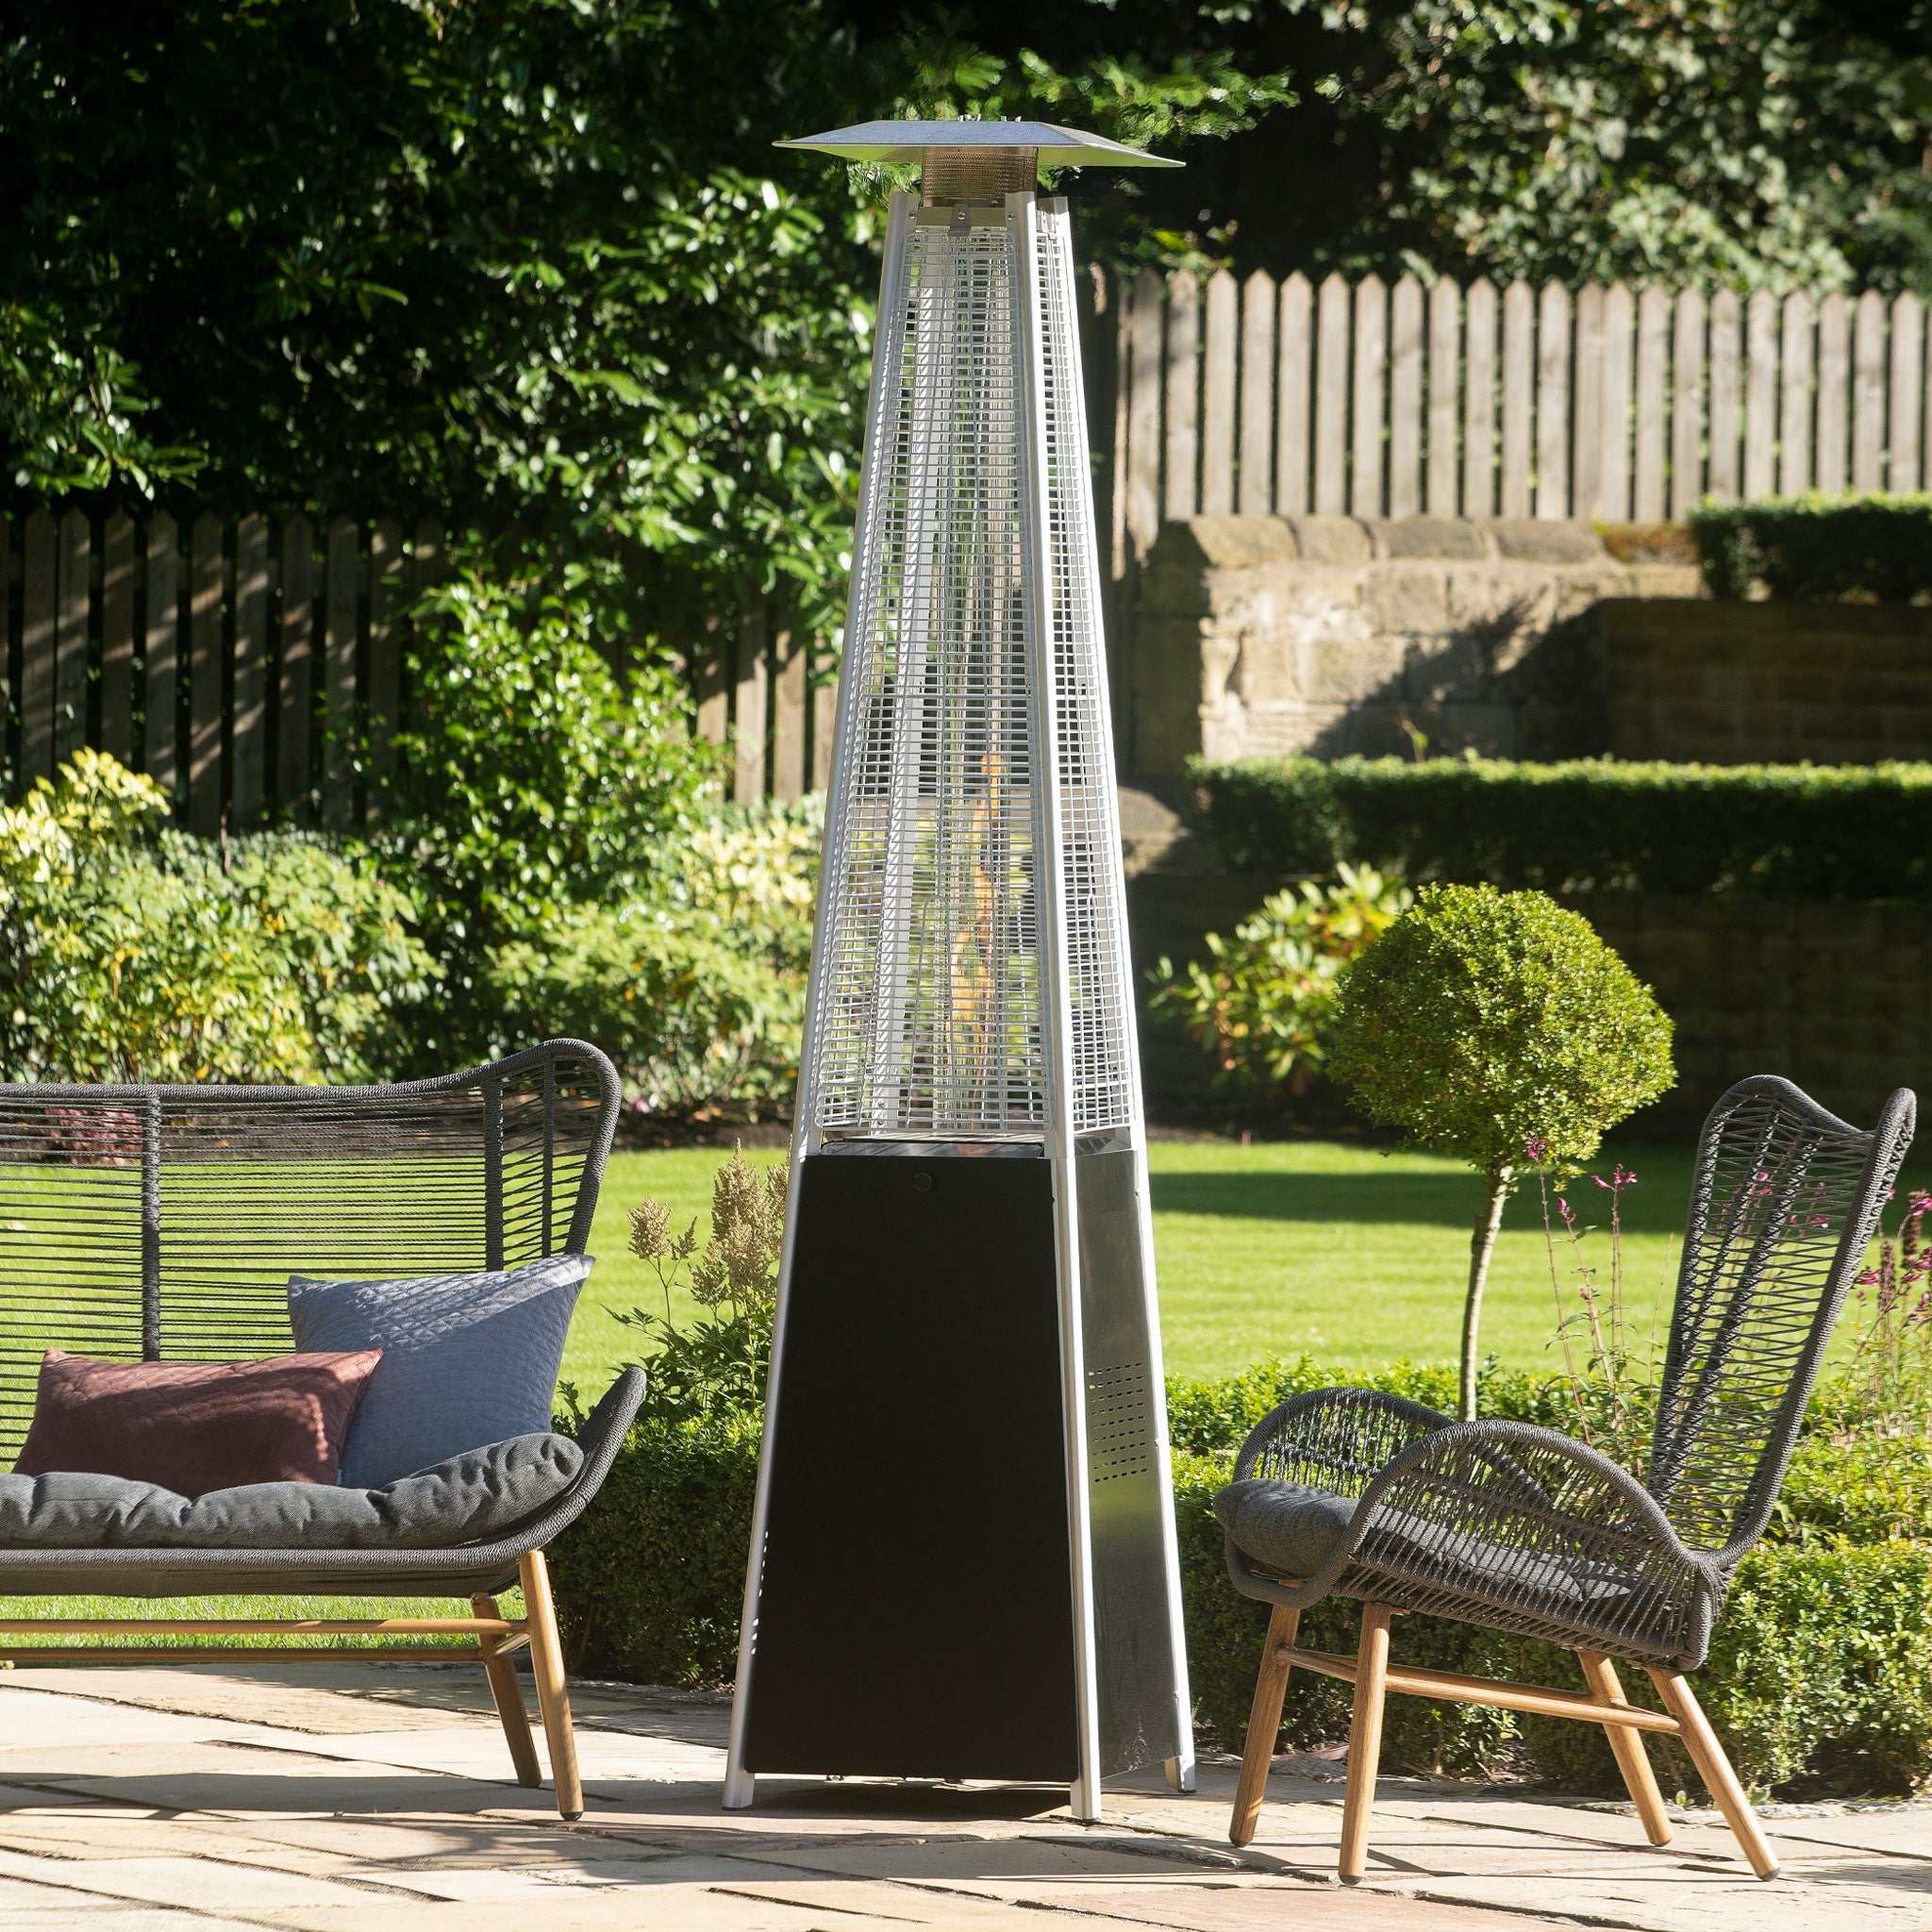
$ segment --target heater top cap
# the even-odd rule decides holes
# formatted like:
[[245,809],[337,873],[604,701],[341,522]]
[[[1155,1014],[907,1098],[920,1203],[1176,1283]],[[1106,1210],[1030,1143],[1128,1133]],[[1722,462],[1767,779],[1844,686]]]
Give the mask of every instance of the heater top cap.
[[1050,166],[1179,167],[1183,162],[1155,156],[1100,136],[1053,124],[1028,120],[951,120],[873,121],[802,139],[774,142],[776,147],[822,152],[853,161],[895,164],[920,163],[931,149],[1039,149],[1041,161]]

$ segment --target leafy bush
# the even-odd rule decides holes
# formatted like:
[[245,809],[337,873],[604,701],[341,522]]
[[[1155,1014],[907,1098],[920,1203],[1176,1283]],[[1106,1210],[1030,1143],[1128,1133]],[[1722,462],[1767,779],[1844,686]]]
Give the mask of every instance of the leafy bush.
[[1246,1095],[1300,1095],[1320,1073],[1339,975],[1349,961],[1410,903],[1407,890],[1369,869],[1341,865],[1334,887],[1310,882],[1271,896],[1229,941],[1210,932],[1205,940],[1212,963],[1191,960],[1177,972],[1166,957],[1147,975],[1154,988],[1147,1009],[1154,1019],[1179,1026],[1216,1059],[1215,1085]]
[[1834,496],[1816,492],[1793,498],[1763,500],[1742,505],[1705,505],[1691,512],[1690,522],[1706,584],[1715,598],[1742,599],[1760,587],[1773,599],[1907,603],[1932,592],[1932,495]]
[[508,1038],[563,1034],[591,1040],[609,1055],[620,1072],[627,1102],[639,1114],[683,1115],[724,1108],[754,1112],[789,1100],[797,1075],[817,859],[818,810],[815,805],[730,813],[697,826],[657,858],[652,895],[608,907],[583,904],[555,914],[537,936],[498,948],[489,963],[491,1008]]
[[1672,1024],[1651,993],[1581,916],[1535,892],[1502,893],[1488,886],[1432,886],[1347,968],[1330,1022],[1329,1066],[1371,1122],[1398,1127],[1410,1141],[1465,1159],[1484,1176],[1488,1205],[1474,1227],[1463,1327],[1458,1415],[1474,1418],[1480,1302],[1505,1202],[1522,1167],[1580,1163],[1594,1155],[1604,1131],[1673,1085]]
[[[1840,1460],[1824,1436],[1802,1445],[1777,1522],[1741,1568],[1697,1690],[1745,1782],[1759,1789],[1803,1777],[1810,1788],[1862,1793],[1908,1790],[1932,1779],[1932,1565],[1925,1548],[1898,1540],[1865,1548],[1840,1541],[1836,1525],[1857,1523],[1874,1471]],[[553,1546],[551,1562],[572,1668],[589,1674],[696,1687],[727,1682],[734,1669],[759,1441],[756,1413],[722,1410],[673,1417],[658,1410],[657,1390],[591,1509]],[[1354,1380],[1442,1407],[1455,1391],[1453,1369],[1404,1362],[1372,1375],[1339,1375],[1305,1357],[1222,1380],[1169,1383],[1184,1624],[1196,1720],[1224,1749],[1241,1743],[1268,1613],[1228,1581],[1211,1495],[1228,1480],[1234,1448],[1268,1409],[1297,1391]],[[1514,1765],[1563,1790],[1622,1796],[1622,1785],[1597,1728],[1395,1697],[1386,1712],[1385,1760],[1391,1767],[1477,1776]],[[1567,1652],[1459,1624],[1413,1615],[1397,1624],[1396,1656],[1450,1670],[1585,1688]],[[1561,1427],[1575,1415],[1562,1378],[1497,1371],[1491,1363],[1482,1375],[1483,1412]],[[1349,1687],[1299,1673],[1292,1677],[1283,1727],[1290,1743],[1307,1747],[1347,1734]],[[1313,1647],[1349,1654],[1355,1646],[1358,1606],[1332,1598],[1304,1617],[1303,1638]],[[1652,1739],[1665,1790],[1697,1790],[1694,1773],[1674,1745]],[[1622,1672],[1632,1701],[1656,1705],[1641,1672]],[[1924,1464],[1901,1463],[1897,1479],[1909,1486]]]
[[364,858],[288,835],[246,841],[225,857],[213,843],[158,830],[170,808],[160,789],[101,754],[81,750],[56,784],[42,780],[18,807],[0,811],[0,1077],[15,1080],[303,1080],[364,1077],[393,1005],[421,992],[430,962],[407,929],[408,900],[377,877]]
[[[541,956],[574,908],[623,906],[652,896],[669,843],[698,823],[703,788],[717,767],[715,749],[690,737],[684,693],[666,667],[650,663],[614,672],[599,645],[618,649],[594,573],[584,567],[506,579],[497,561],[473,554],[418,603],[410,666],[412,727],[397,739],[400,767],[392,816],[379,841],[387,865],[415,881],[426,942],[445,960],[446,981],[418,1018],[413,1054],[427,1071],[487,1056],[508,1045],[528,1017],[503,1006],[532,982],[533,959],[519,952],[497,973],[498,949],[527,945]],[[580,957],[565,984],[583,984],[588,974]]]
[[1582,760],[1541,764],[1491,759],[1297,758],[1192,765],[1200,815],[1208,835],[1233,868],[1330,874],[1341,861],[1367,863],[1416,882],[1446,881],[1552,891],[1742,892],[1798,899],[1932,899],[1932,765],[1893,763],[1866,767],[1709,766]]

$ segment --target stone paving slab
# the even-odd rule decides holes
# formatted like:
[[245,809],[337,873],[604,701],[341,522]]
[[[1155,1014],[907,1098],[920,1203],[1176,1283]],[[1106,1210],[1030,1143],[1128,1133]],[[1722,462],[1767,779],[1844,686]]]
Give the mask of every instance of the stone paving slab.
[[1255,1844],[1238,1853],[1224,1839],[1235,1768],[1229,1759],[1204,1765],[1199,1794],[1176,1795],[1155,1774],[1120,1781],[1099,1828],[1075,1824],[1059,1791],[793,1779],[763,1779],[752,1811],[719,1809],[728,1701],[624,1686],[574,1686],[589,1806],[581,1824],[561,1824],[549,1792],[517,1789],[481,1674],[454,1666],[240,1660],[221,1666],[37,1668],[0,1673],[0,1932],[205,1932],[243,1926],[315,1932],[848,1932],[896,1926],[1080,1932],[1546,1932],[1589,1925],[1671,1932],[1932,1932],[1932,1807],[1806,1807],[1766,1821],[1788,1874],[1771,1886],[1755,1881],[1713,1813],[1684,1813],[1670,1847],[1649,1848],[1627,1809],[1551,1800],[1522,1789],[1383,1779],[1365,1884],[1344,1889],[1333,1877],[1342,1788],[1333,1760],[1279,1760]]

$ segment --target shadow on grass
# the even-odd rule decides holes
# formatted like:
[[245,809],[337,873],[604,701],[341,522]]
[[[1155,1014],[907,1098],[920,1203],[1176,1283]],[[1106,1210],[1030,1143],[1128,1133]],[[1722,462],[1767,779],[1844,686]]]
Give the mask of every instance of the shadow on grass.
[[[1482,1205],[1481,1184],[1474,1173],[1417,1173],[1393,1170],[1349,1174],[1203,1171],[1163,1172],[1151,1175],[1153,1208],[1164,1213],[1263,1221],[1438,1226],[1467,1229]],[[1639,1184],[1623,1194],[1623,1222],[1633,1233],[1681,1233],[1688,1203],[1690,1161],[1690,1149],[1621,1149],[1592,1165],[1607,1178],[1618,1159],[1639,1174]],[[1586,1174],[1566,1190],[1580,1216],[1589,1224],[1607,1222],[1609,1197]],[[1540,1227],[1542,1209],[1532,1179],[1520,1187],[1507,1208],[1506,1226]]]

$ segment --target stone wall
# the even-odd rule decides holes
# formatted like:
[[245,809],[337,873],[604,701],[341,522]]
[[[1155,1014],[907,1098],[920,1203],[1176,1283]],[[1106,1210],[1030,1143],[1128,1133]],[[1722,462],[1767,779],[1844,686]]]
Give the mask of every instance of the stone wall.
[[[1691,1139],[1712,1101],[1734,1080],[1757,1073],[1782,1074],[1855,1124],[1871,1124],[1887,1094],[1901,1084],[1932,1094],[1932,907],[1595,893],[1569,898],[1653,990],[1676,1025],[1677,1089],[1630,1124],[1632,1133],[1668,1139]],[[1284,880],[1190,866],[1185,839],[1128,882],[1129,923],[1137,971],[1159,957],[1205,957],[1204,933],[1230,930]],[[1176,1033],[1142,1027],[1150,1117],[1158,1121],[1184,1116],[1208,1102],[1209,1060]]]
[[1616,600],[1599,608],[1608,699],[1608,748],[1615,757],[1679,761],[1857,763],[1932,758],[1932,608],[1817,603],[1659,603]]
[[1132,636],[1124,769],[1149,780],[1177,778],[1188,757],[1411,752],[1419,731],[1437,754],[1472,748],[1502,757],[1565,757],[1603,752],[1608,741],[1601,644],[1592,612],[1606,598],[1696,597],[1701,586],[1693,565],[1616,557],[1591,525],[1570,521],[1203,516],[1164,525],[1143,570]]

